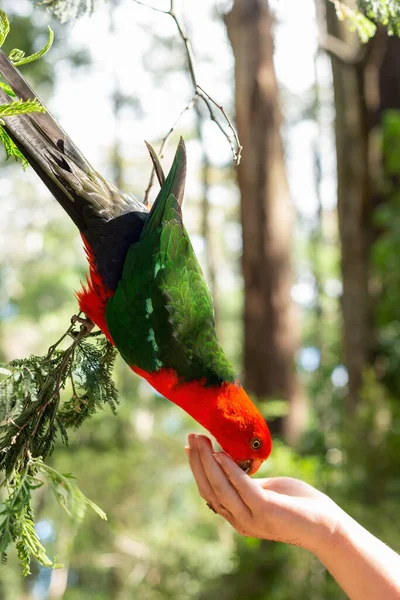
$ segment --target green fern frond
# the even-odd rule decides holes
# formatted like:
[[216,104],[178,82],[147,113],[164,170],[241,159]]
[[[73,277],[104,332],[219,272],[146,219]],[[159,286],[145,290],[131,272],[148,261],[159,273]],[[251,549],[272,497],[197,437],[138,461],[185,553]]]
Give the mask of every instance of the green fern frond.
[[[118,401],[118,394],[112,378],[112,373],[116,352],[110,343],[102,336],[88,332],[94,325],[84,320],[81,331],[75,331],[75,320],[61,340],[72,338],[72,343],[65,349],[60,349],[58,344],[49,349],[47,356],[31,356],[25,359],[16,359],[5,367],[11,373],[0,382],[0,457],[0,468],[9,474],[20,465],[25,465],[29,455],[46,458],[52,453],[57,435],[60,434],[63,442],[68,443],[67,429],[79,427],[85,419],[107,404],[115,414]],[[72,389],[72,397],[65,399],[63,395],[68,384]]]
[[39,472],[43,474],[51,485],[56,498],[60,505],[67,513],[70,517],[79,523],[83,520],[88,507],[92,508],[103,520],[108,520],[104,511],[84,495],[75,483],[75,478],[69,474],[62,474],[45,464],[39,458],[34,464],[38,467]]
[[6,160],[11,157],[14,157],[16,161],[20,160],[24,169],[28,166],[28,162],[8,134],[4,127],[0,125],[0,142],[3,146],[5,150],[6,154]]
[[15,472],[11,483],[7,481],[3,482],[8,492],[7,498],[0,505],[0,548],[1,564],[5,564],[7,560],[7,552],[11,544],[15,544],[22,571],[23,576],[29,575],[31,558],[35,558],[42,566],[56,568],[60,566],[50,559],[36,532],[32,507],[32,492],[43,485],[44,481],[39,476],[44,478],[52,489],[59,503],[68,514],[78,523],[82,520],[88,507],[95,511],[103,519],[107,519],[105,513],[79,490],[71,475],[63,474],[44,464],[40,458],[36,459],[30,457],[23,472]]
[[31,113],[45,113],[45,108],[39,103],[37,99],[24,101],[22,100],[16,100],[10,103],[2,104],[0,106],[0,121],[2,117],[6,117]]
[[[44,108],[36,99],[25,101],[19,100],[6,104],[0,105],[0,142],[4,146],[7,160],[11,156],[17,160],[21,160],[24,169],[28,166],[28,162],[10,137],[6,130],[2,126],[4,123],[1,118],[11,116],[36,112],[45,112]],[[48,27],[48,40],[44,47],[36,53],[26,57],[22,50],[15,49],[11,51],[9,58],[16,66],[32,62],[40,58],[51,48],[54,38],[54,34],[50,27]],[[6,13],[0,8],[0,47],[2,46],[10,30],[9,22]],[[9,85],[0,81],[0,88],[4,91],[11,97],[15,97],[15,94]]]
[[[115,412],[118,396],[112,377],[116,351],[102,335],[92,332],[93,323],[78,316],[72,319],[72,324],[58,342],[50,348],[45,356],[31,356],[25,359],[18,359],[0,368],[0,436],[0,470],[6,474],[3,484],[9,494],[0,506],[0,555],[2,564],[6,561],[8,548],[12,543],[16,546],[22,569],[23,576],[29,574],[31,557],[35,558],[41,565],[55,567],[36,534],[31,503],[33,491],[44,483],[40,476],[47,480],[59,504],[77,524],[82,520],[88,507],[94,510],[102,519],[106,519],[105,513],[82,493],[76,484],[72,475],[60,473],[45,463],[44,459],[52,453],[57,435],[61,437],[63,443],[68,444],[67,429],[79,427],[89,417],[106,404]],[[73,341],[64,349],[60,348],[67,338]],[[67,386],[72,388],[72,397],[65,396]],[[81,329],[76,331],[76,323],[81,323]]]
[[[5,104],[0,104],[0,141],[4,147],[6,154],[6,160],[11,157],[14,157],[16,161],[21,160],[24,170],[29,163],[9,135],[3,125],[2,117],[6,117],[31,113],[44,113],[45,111],[44,107],[35,99],[26,101],[18,100]],[[8,92],[6,84],[0,84],[3,89]]]
[[[8,103],[0,105],[0,142],[4,147],[6,154],[6,160],[11,157],[14,157],[16,161],[20,160],[24,169],[28,166],[28,162],[9,135],[3,125],[2,117],[6,117],[32,113],[45,113],[45,108],[36,99],[26,101],[18,100]],[[15,95],[11,89],[11,94],[6,84],[0,82],[0,86],[10,95]]]
[[9,57],[10,61],[16,66],[20,66],[28,63],[33,62],[38,59],[45,55],[50,49],[53,43],[54,39],[54,33],[49,25],[48,28],[48,39],[45,45],[42,49],[35,53],[26,57],[24,51],[18,49],[14,49],[10,52]]

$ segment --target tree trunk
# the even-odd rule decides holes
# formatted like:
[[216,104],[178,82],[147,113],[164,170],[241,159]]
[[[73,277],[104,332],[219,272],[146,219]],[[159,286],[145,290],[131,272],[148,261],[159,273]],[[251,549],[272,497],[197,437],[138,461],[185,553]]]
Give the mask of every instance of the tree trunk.
[[284,431],[293,441],[301,430],[304,420],[304,401],[298,386],[294,363],[294,357],[298,341],[297,329],[290,294],[292,281],[291,256],[292,223],[282,141],[280,132],[281,122],[278,87],[273,62],[272,16],[266,0],[235,0],[231,11],[226,17],[227,32],[234,52],[236,88],[236,119],[238,131],[244,149],[242,161],[238,169],[238,180],[241,196],[241,215],[243,231],[243,271],[245,288],[244,309],[244,356],[245,384],[249,391],[260,398],[286,399],[290,406],[290,416],[284,425],[281,419],[273,423],[273,430]]
[[370,270],[370,249],[375,237],[372,214],[380,200],[376,185],[382,159],[380,150],[375,141],[374,129],[380,126],[381,111],[388,107],[400,107],[400,71],[397,60],[400,40],[387,37],[386,31],[379,29],[374,39],[366,46],[361,45],[355,33],[350,33],[348,23],[338,21],[334,7],[329,0],[325,0],[327,32],[326,47],[331,56],[334,88],[338,192],[338,213],[341,250],[341,264],[343,287],[342,301],[344,360],[349,376],[349,387],[347,407],[348,415],[352,414],[359,401],[365,367],[371,362],[375,345],[373,326],[373,304],[369,288]]
[[[343,324],[344,361],[349,375],[348,407],[351,413],[357,403],[362,383],[363,370],[366,364],[371,343],[371,329],[370,306],[368,286],[368,226],[371,211],[370,200],[370,185],[368,171],[368,127],[367,110],[363,85],[363,68],[362,64],[346,65],[333,56],[332,63],[336,119],[335,126],[337,161],[339,230],[341,246],[341,266],[343,286],[342,304]],[[348,24],[339,23],[334,6],[327,0],[327,25],[328,33],[341,40],[356,54],[359,50],[359,43],[355,35],[349,32]]]

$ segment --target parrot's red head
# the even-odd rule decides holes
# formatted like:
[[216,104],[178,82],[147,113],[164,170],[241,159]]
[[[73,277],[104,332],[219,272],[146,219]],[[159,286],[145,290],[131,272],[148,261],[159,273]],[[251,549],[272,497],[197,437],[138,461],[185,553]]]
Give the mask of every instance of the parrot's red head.
[[226,382],[218,386],[207,386],[198,381],[182,382],[172,369],[161,369],[150,374],[140,369],[132,367],[134,371],[149,381],[151,385],[163,395],[182,408],[209,431],[216,439],[226,453],[230,455],[243,470],[250,475],[256,472],[269,455],[272,447],[271,435],[265,420],[239,383]]
[[250,475],[255,473],[260,467],[263,461],[269,457],[272,447],[271,436],[266,421],[250,399],[243,388],[238,384],[225,383],[221,386],[217,401],[217,412],[213,421],[207,428],[215,437],[225,452],[230,455],[243,470]]

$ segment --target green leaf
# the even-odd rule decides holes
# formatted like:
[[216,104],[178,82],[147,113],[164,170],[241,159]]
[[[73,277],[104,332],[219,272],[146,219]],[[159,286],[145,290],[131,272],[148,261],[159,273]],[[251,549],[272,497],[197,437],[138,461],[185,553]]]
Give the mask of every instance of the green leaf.
[[85,515],[87,507],[89,507],[104,520],[108,520],[105,512],[96,504],[84,495],[73,480],[74,478],[69,474],[65,475],[60,473],[53,468],[45,464],[40,459],[35,462],[40,472],[45,476],[52,488],[56,498],[61,507],[66,511],[68,515],[78,523],[82,521]]
[[107,517],[106,513],[96,504],[88,498],[85,495],[85,500],[87,505],[103,520],[108,520]]
[[6,14],[1,8],[0,10],[0,47],[2,46],[9,32],[10,28],[9,22]]
[[32,491],[43,485],[43,481],[37,478],[37,474],[41,473],[52,488],[58,501],[63,508],[77,524],[82,520],[88,507],[92,508],[102,519],[107,520],[105,513],[94,503],[85,496],[71,479],[43,463],[42,459],[31,457],[21,472],[17,471],[7,485],[8,495],[0,505],[0,549],[1,563],[5,563],[7,557],[6,553],[10,545],[15,544],[22,569],[22,576],[30,575],[30,561],[33,556],[42,566],[56,568],[63,566],[50,559],[36,532],[32,504]]
[[17,100],[10,103],[2,104],[0,106],[0,118],[24,114],[33,113],[44,113],[45,109],[38,101],[37,99],[24,101],[22,100]]
[[24,52],[17,49],[12,50],[9,57],[15,66],[18,66],[32,62],[40,58],[46,54],[51,47],[53,43],[54,37],[54,33],[49,25],[48,28],[48,38],[47,42],[43,48],[37,52],[31,55],[26,57]]
[[5,129],[0,124],[0,142],[4,147],[6,154],[6,160],[11,157],[14,157],[16,161],[21,160],[24,170],[28,166],[28,162],[14,142],[10,137]]
[[19,540],[16,544],[17,553],[22,567],[22,575],[26,576],[30,574],[30,560],[31,554],[42,565],[45,567],[53,567],[54,563],[47,555],[44,547],[37,536],[33,521],[31,517],[27,516],[22,522]]
[[16,95],[12,89],[9,85],[5,83],[0,81],[0,88],[4,90],[9,96],[15,97]]
[[23,168],[28,167],[28,162],[14,142],[10,137],[7,131],[1,126],[2,122],[1,117],[6,117],[36,112],[45,112],[44,108],[36,99],[25,101],[19,100],[0,105],[0,141],[4,146],[6,154],[6,159],[12,156],[17,160],[21,160]]

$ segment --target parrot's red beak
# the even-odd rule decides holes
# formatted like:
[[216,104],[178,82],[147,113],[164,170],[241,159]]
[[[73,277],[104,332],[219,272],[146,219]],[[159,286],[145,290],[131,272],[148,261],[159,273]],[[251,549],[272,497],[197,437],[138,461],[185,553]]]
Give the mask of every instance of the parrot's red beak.
[[258,471],[261,465],[264,461],[260,459],[255,459],[252,461],[252,465],[249,475],[252,475]]
[[258,459],[248,459],[250,460],[241,461],[237,461],[238,466],[249,475],[252,475],[257,472],[261,465],[263,461],[264,460]]

